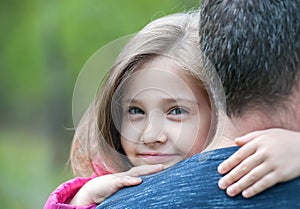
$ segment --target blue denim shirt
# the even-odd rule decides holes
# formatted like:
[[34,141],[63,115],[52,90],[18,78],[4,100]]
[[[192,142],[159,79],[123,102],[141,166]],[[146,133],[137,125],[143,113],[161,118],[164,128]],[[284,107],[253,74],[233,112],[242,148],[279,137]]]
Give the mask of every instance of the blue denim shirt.
[[148,208],[161,209],[168,208],[177,209],[188,208],[222,209],[226,208],[231,209],[249,208],[253,209],[261,208],[265,209],[272,208],[289,209],[300,208],[300,178],[284,183],[278,184],[254,197],[249,199],[244,199],[241,195],[233,198],[227,196],[224,191],[219,189],[217,183],[221,176],[217,171],[217,166],[223,161],[236,151],[239,147],[230,147],[202,153],[178,163],[172,167],[165,170],[159,173],[143,177],[143,183],[137,186],[124,188],[100,204],[96,209],[107,208],[128,208],[137,209]]

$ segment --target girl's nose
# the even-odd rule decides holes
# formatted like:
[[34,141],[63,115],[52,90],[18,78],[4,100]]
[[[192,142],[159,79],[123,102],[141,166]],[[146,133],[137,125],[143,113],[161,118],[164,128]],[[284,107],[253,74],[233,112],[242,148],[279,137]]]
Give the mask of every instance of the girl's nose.
[[165,122],[165,118],[163,112],[159,110],[154,110],[149,113],[145,127],[141,135],[141,142],[145,143],[146,144],[161,143],[165,143],[167,140],[167,135],[165,132],[165,128],[166,123]]

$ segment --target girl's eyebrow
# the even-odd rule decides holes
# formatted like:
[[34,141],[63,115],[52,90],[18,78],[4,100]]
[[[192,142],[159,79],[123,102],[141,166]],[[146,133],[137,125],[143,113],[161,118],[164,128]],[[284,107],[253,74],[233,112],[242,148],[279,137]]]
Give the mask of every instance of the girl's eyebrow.
[[186,98],[182,97],[180,98],[163,98],[163,101],[167,103],[182,103],[186,102],[190,103],[194,103],[198,104],[198,103],[197,101],[190,98]]
[[134,98],[132,99],[128,98],[124,98],[123,100],[122,98],[122,104],[125,104],[123,103],[127,104],[136,103],[140,103],[140,101]]
[[[199,103],[197,101],[190,98],[163,98],[162,101],[166,103],[189,103],[196,104],[198,105]],[[140,100],[134,98],[132,99],[128,98],[124,98],[122,101],[123,104],[129,104],[134,103],[139,104],[140,102]]]

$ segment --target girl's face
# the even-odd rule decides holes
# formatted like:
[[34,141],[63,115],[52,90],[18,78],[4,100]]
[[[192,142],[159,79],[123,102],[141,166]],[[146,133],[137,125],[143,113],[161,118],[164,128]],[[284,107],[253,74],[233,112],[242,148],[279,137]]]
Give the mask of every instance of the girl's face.
[[200,87],[200,83],[187,75],[184,71],[174,64],[170,58],[158,57],[141,66],[134,75],[129,78],[125,86],[122,101],[122,106],[123,112],[121,130],[121,143],[124,150],[131,163],[135,166],[147,164],[162,164],[168,167],[184,159],[202,151],[209,131],[211,119],[211,111],[208,97],[206,92]]

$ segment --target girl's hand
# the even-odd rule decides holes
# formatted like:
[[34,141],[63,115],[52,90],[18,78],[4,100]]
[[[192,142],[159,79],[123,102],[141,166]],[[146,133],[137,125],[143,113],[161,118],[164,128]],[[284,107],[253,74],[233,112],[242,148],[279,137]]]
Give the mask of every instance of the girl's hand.
[[89,181],[79,190],[70,203],[72,205],[83,206],[93,204],[98,204],[116,192],[120,189],[127,186],[132,186],[140,184],[143,180],[137,176],[150,174],[158,172],[164,169],[163,165],[159,164],[157,165],[145,165],[134,167],[129,170],[125,172],[114,174],[110,174],[98,177],[95,178]]
[[235,142],[242,147],[225,161],[218,166],[218,171],[221,175],[230,172],[219,180],[219,187],[222,189],[227,189],[226,191],[229,196],[234,196],[242,192],[242,195],[246,198],[251,197],[276,184],[277,183],[287,181],[300,176],[300,132],[289,131],[282,129],[267,129],[269,130],[258,131],[250,133],[236,139]]

